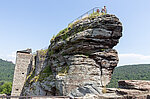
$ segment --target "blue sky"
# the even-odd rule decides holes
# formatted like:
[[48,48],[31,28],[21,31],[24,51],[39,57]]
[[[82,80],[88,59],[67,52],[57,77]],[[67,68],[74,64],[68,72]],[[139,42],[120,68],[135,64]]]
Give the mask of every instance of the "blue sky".
[[7,60],[15,61],[15,52],[22,49],[31,48],[35,51],[46,47],[50,44],[49,42],[51,38],[54,34],[56,35],[59,31],[66,27],[71,21],[87,11],[95,7],[102,7],[106,4],[109,13],[114,14],[119,18],[123,25],[123,36],[120,40],[120,43],[114,48],[118,51],[120,60],[119,65],[130,64],[137,64],[150,63],[150,45],[149,47],[150,42],[149,37],[150,39],[150,31],[149,33],[150,25],[150,15],[149,11],[150,7],[150,0],[0,0],[0,58]]

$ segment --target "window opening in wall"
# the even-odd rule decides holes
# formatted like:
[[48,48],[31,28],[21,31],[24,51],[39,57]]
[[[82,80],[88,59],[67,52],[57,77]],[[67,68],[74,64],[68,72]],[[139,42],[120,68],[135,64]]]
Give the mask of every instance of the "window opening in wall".
[[16,89],[17,92],[19,89]]
[[24,74],[23,72],[22,74]]

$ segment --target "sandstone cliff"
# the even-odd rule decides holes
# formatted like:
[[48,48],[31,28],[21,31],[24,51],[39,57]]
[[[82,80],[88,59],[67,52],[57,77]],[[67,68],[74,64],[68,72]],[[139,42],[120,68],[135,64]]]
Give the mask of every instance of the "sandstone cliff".
[[69,27],[62,31],[55,37],[51,41],[51,43],[48,49],[49,50],[45,50],[37,51],[37,55],[33,55],[32,66],[28,72],[29,72],[27,77],[26,82],[22,91],[22,95],[44,95],[42,96],[48,95],[59,96],[82,97],[89,95],[97,95],[105,93],[105,87],[110,81],[113,70],[117,65],[118,61],[118,56],[117,51],[112,47],[116,46],[119,41],[119,39],[122,35],[122,25],[118,18],[114,15],[105,15],[85,18],[69,25]]

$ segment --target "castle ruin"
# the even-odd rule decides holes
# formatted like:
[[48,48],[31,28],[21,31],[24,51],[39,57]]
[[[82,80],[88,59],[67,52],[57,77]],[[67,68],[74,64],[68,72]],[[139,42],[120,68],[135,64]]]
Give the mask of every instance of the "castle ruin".
[[16,63],[15,68],[13,81],[12,90],[11,96],[20,96],[20,95],[22,91],[22,89],[24,85],[26,78],[26,77],[28,73],[27,70],[28,72],[28,68],[32,66],[31,60],[32,58],[32,53],[31,49],[26,49],[28,50],[17,51],[16,59]]

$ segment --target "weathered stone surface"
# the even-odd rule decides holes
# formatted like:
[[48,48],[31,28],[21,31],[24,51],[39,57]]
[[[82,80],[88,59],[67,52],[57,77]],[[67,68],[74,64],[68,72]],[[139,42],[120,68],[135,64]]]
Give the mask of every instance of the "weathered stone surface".
[[116,89],[115,92],[118,96],[122,96],[123,97],[118,99],[150,99],[150,92],[149,88],[150,84],[150,81],[138,80],[122,80],[118,82],[118,84],[120,88]]
[[[137,97],[139,97],[144,96],[142,97],[150,95],[150,92],[148,91],[144,91],[133,89],[117,89],[116,92],[121,95],[127,97],[133,97],[134,99],[135,95]],[[145,98],[144,97],[144,99],[145,99]]]
[[129,89],[115,88],[107,88],[106,91],[106,93],[100,94],[96,97],[98,97],[98,99],[150,99],[150,92],[149,91],[145,91],[136,89]]
[[121,88],[130,89],[134,89],[146,91],[146,90],[149,91],[150,91],[150,81],[138,80],[120,80],[118,83],[119,87]]
[[24,85],[25,79],[26,81],[26,75],[28,74],[28,70],[32,67],[31,59],[32,61],[32,54],[30,52],[32,51],[29,49],[22,51],[17,51],[16,64],[14,74],[13,82],[12,91],[11,95],[14,96],[20,96],[22,89]]
[[47,65],[47,62],[46,57],[47,51],[43,50],[39,50],[36,52],[35,61],[36,59],[35,64],[35,75],[38,75],[42,69],[43,68]]

